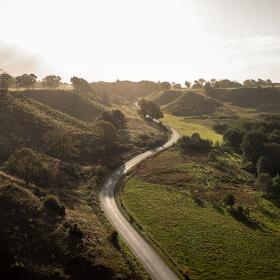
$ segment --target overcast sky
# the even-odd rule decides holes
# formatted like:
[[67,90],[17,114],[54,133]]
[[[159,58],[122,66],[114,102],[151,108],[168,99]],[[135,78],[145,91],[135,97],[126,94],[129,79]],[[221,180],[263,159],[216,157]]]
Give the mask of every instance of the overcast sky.
[[178,82],[200,78],[227,78],[241,80],[248,78],[270,78],[274,81],[280,81],[280,0],[111,0],[0,0],[0,67],[14,75],[33,71],[41,76],[52,73],[61,75],[66,82],[72,75],[82,76],[90,81],[104,80],[108,81],[121,80],[166,80]]

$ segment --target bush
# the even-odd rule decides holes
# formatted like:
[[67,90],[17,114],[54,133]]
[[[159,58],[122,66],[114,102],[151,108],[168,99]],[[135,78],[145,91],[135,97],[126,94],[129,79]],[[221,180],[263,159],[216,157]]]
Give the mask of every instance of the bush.
[[217,157],[215,152],[214,151],[210,151],[208,155],[208,159],[211,161],[217,161]]
[[229,206],[232,207],[235,203],[235,198],[233,194],[229,193],[227,194],[226,194],[223,200],[225,205],[225,206]]
[[211,141],[202,139],[199,134],[195,133],[190,137],[188,136],[183,136],[179,141],[179,145],[180,149],[183,153],[190,152],[202,152],[204,153],[209,152],[210,149],[212,145],[212,143]]
[[9,157],[8,161],[4,165],[8,172],[25,180],[27,186],[31,181],[40,185],[47,185],[50,176],[48,168],[45,168],[40,158],[36,152],[31,149],[27,148],[21,148],[16,150],[14,154]]
[[269,158],[262,156],[258,159],[257,163],[256,168],[257,166],[257,172],[259,176],[262,173],[269,173],[267,174],[272,175],[273,173],[273,166],[271,160]]
[[61,216],[64,216],[65,214],[65,206],[61,204],[60,203],[56,197],[52,195],[50,195],[46,197],[44,201],[44,206],[47,210],[48,209]]
[[78,239],[82,239],[84,235],[80,228],[79,228],[77,224],[73,224],[75,225],[70,225],[69,230],[69,234],[72,236],[77,238]]
[[272,179],[272,182],[273,192],[276,198],[280,198],[280,176],[278,175]]
[[139,109],[139,113],[142,117],[146,118],[144,117],[148,116],[153,119],[158,119],[163,117],[163,113],[161,111],[159,106],[151,101],[143,99],[139,101],[140,111]]
[[261,173],[257,178],[255,183],[258,189],[259,189],[265,193],[265,194],[269,196],[271,192],[272,184],[272,179],[270,175],[266,173]]
[[243,132],[238,128],[231,128],[233,127],[229,128],[224,132],[223,137],[224,141],[225,141],[231,145],[235,150],[239,150],[242,142],[243,136]]

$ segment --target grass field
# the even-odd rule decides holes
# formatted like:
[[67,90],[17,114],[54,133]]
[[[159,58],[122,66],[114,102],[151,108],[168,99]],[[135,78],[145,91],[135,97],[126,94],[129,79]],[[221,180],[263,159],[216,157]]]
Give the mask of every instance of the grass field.
[[189,117],[182,117],[174,116],[169,114],[165,114],[163,120],[163,121],[179,131],[179,132],[183,134],[183,135],[190,136],[194,133],[199,133],[202,138],[211,140],[215,143],[216,142],[221,142],[224,140],[223,139],[222,135],[218,134],[212,129],[210,123],[209,125],[209,120],[201,118]]
[[169,186],[147,183],[138,179],[132,178],[126,184],[122,194],[123,202],[135,219],[143,228],[146,233],[151,236],[176,263],[181,271],[186,271],[191,279],[266,279],[275,280],[280,278],[280,234],[267,230],[263,230],[249,226],[237,220],[223,208],[215,209],[210,203],[198,204],[189,196]]

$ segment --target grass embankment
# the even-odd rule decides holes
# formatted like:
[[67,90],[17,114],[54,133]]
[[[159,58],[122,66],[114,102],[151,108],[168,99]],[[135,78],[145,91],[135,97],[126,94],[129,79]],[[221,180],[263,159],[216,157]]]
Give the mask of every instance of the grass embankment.
[[[221,165],[209,162],[207,158],[183,156],[176,151],[166,151],[143,165],[127,182],[122,192],[122,202],[134,218],[142,227],[145,233],[152,237],[177,265],[181,271],[186,271],[191,279],[279,279],[280,242],[280,211],[275,205],[262,198],[250,185],[252,179],[249,174],[238,170],[238,160],[230,156],[224,157]],[[223,197],[228,191],[235,195],[238,205],[249,208],[249,217],[239,217],[223,206]],[[223,168],[224,164],[228,164],[227,169]]]
[[190,136],[194,133],[199,133],[202,138],[212,140],[215,144],[215,142],[219,142],[221,143],[223,138],[222,135],[215,133],[209,124],[210,120],[206,119],[204,119],[201,117],[182,117],[174,116],[169,114],[165,114],[163,119],[163,123],[164,122],[168,124],[172,127],[176,129],[181,133],[186,136]]
[[261,231],[247,226],[235,219],[225,209],[217,210],[210,204],[199,205],[190,197],[171,188],[160,185],[146,183],[136,179],[131,179],[127,183],[123,193],[123,200],[137,221],[143,226],[144,230],[152,236],[178,265],[182,271],[188,271],[189,279],[279,279],[279,235]]

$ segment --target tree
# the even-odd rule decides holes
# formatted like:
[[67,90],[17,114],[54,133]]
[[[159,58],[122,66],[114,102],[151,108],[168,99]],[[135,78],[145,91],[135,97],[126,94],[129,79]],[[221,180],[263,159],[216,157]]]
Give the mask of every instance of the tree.
[[18,90],[23,87],[25,88],[25,90],[29,89],[33,89],[35,82],[36,84],[37,76],[33,74],[24,74],[20,76],[17,76],[15,79],[16,85]]
[[260,130],[252,130],[248,132],[247,132],[243,138],[243,140],[241,146],[245,157],[255,165],[257,161],[262,154],[263,156],[264,150],[264,144],[266,140],[266,136],[265,133]]
[[262,173],[267,173],[271,175],[273,174],[273,165],[270,159],[264,156],[260,156],[260,158],[258,159],[256,167],[257,167],[257,172],[259,176]]
[[43,204],[46,209],[50,210],[54,213],[58,215],[63,216],[65,215],[65,206],[59,202],[58,198],[56,196],[52,195],[48,195],[44,200],[44,204]]
[[271,194],[272,184],[272,179],[270,175],[266,173],[260,173],[256,180],[256,186],[267,195],[269,196]]
[[126,127],[125,126],[127,122],[125,116],[120,110],[117,109],[110,112],[106,111],[104,111],[101,115],[100,119],[111,122],[116,128],[116,129],[120,129],[124,127]]
[[172,88],[175,89],[181,89],[181,84],[177,83],[172,83]]
[[54,90],[58,88],[59,88],[61,81],[61,77],[59,76],[53,75],[50,75],[46,76],[43,80],[43,86],[45,86],[52,90]]
[[3,73],[1,74],[0,75],[0,93],[2,93],[3,91],[3,93],[8,91],[10,84],[12,83],[13,77],[7,73]]
[[206,82],[204,85],[204,87],[205,91],[209,91],[211,88],[211,83],[210,82]]
[[275,197],[279,199],[280,197],[280,178],[279,173],[277,176],[272,179],[272,188],[273,188],[272,190]]
[[248,88],[252,88],[257,86],[257,81],[256,81],[252,79],[248,79],[243,82],[243,87]]
[[200,86],[202,89],[204,85],[206,81],[206,80],[202,78],[201,77],[198,81],[200,85]]
[[27,185],[31,182],[34,182],[40,184],[48,184],[49,172],[44,166],[39,157],[32,149],[25,148],[21,148],[16,150],[14,154],[9,157],[8,161],[4,165],[8,172],[17,176],[25,181]]
[[269,141],[271,142],[280,144],[280,130],[278,129],[274,129],[270,134],[268,138]]
[[105,149],[108,151],[115,147],[118,141],[119,141],[116,129],[114,125],[111,122],[103,120],[98,120],[96,123],[97,129],[98,127],[99,134],[102,140],[105,145]]
[[161,89],[166,90],[170,90],[171,88],[171,84],[168,82],[161,82],[160,85]]
[[235,203],[235,198],[233,194],[229,193],[225,195],[223,200],[225,205],[225,206],[229,206],[232,207]]
[[190,88],[191,86],[191,82],[187,81],[186,80],[184,84],[186,88]]
[[265,85],[265,81],[261,80],[263,79],[258,79],[257,83],[257,87],[260,88],[262,88],[263,85]]
[[79,154],[79,149],[76,147],[80,144],[73,137],[71,134],[59,129],[56,130],[47,132],[43,135],[44,140],[44,144],[43,144],[46,152],[50,154],[51,156],[67,161],[69,160],[78,158],[80,153]]
[[163,117],[163,113],[161,111],[159,106],[151,101],[143,99],[142,99],[138,102],[140,108],[139,113],[144,118],[148,116],[153,119],[158,119]]
[[73,85],[73,89],[78,92],[82,92],[83,91],[88,92],[92,91],[92,89],[89,84],[85,79],[81,78],[80,78],[73,76],[70,81],[71,81],[72,85]]
[[224,133],[223,137],[224,141],[230,144],[235,150],[239,150],[243,139],[243,135],[242,131],[238,128],[230,127]]

